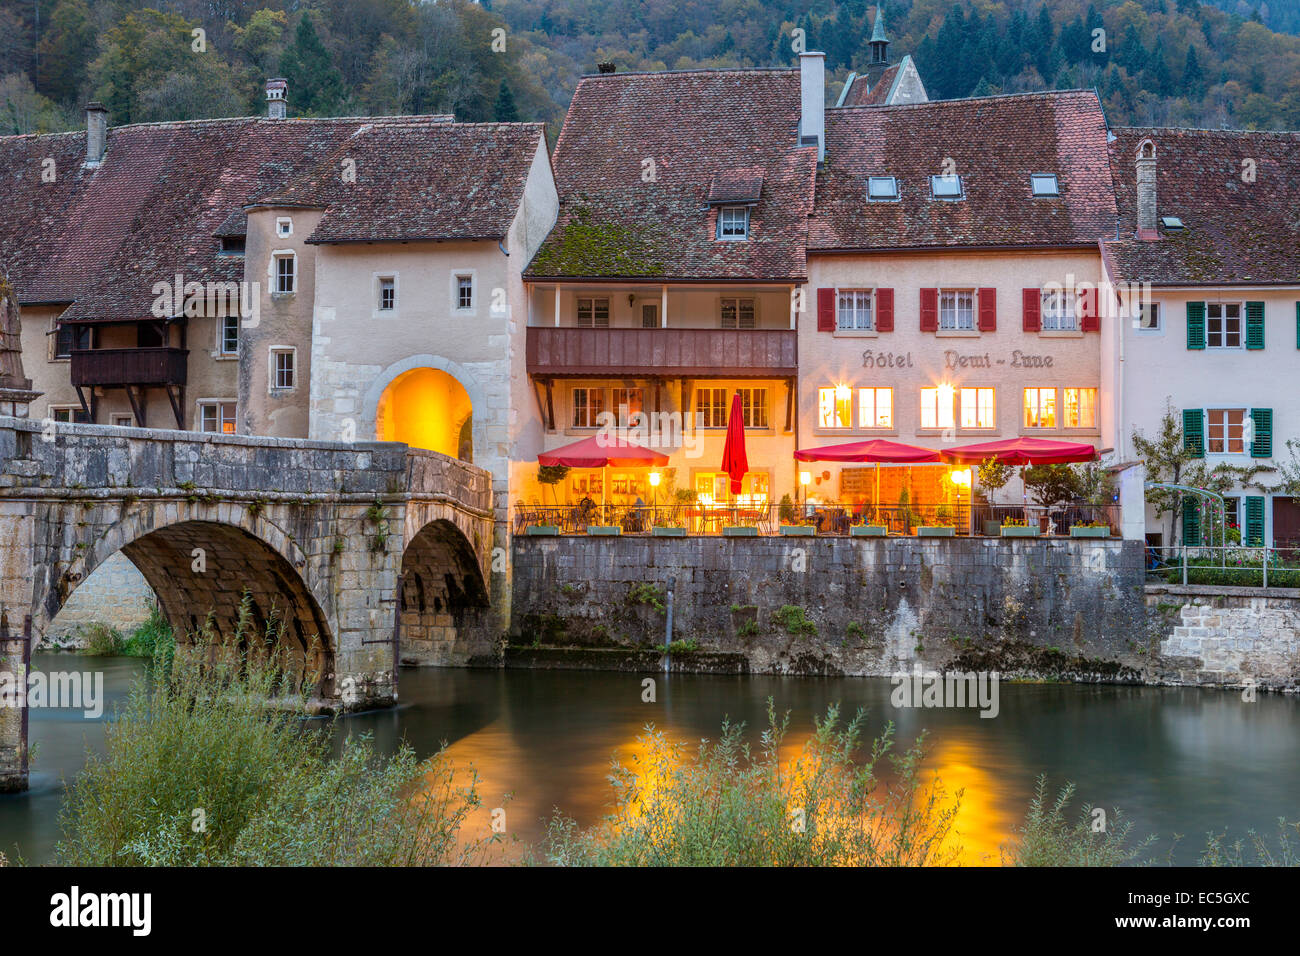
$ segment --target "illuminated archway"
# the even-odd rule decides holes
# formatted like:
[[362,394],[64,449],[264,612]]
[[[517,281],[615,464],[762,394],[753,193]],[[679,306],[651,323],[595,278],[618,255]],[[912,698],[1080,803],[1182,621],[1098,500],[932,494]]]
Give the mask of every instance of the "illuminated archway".
[[385,387],[377,402],[375,418],[375,435],[378,440],[403,442],[413,447],[431,450],[468,461],[473,460],[472,423],[472,401],[466,389],[454,376],[440,369],[420,367],[401,373]]

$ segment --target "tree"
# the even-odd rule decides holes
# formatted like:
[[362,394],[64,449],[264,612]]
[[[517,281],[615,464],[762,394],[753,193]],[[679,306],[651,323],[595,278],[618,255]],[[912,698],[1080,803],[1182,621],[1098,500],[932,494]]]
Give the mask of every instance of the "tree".
[[1031,465],[1023,470],[1023,481],[1035,503],[1047,507],[1074,500],[1079,496],[1079,478],[1075,471],[1067,464]]
[[1203,97],[1205,91],[1204,76],[1193,44],[1189,44],[1183,70],[1182,84],[1186,95],[1192,99],[1199,99]]
[[36,78],[38,88],[43,94],[56,100],[67,101],[77,97],[86,81],[87,66],[93,58],[96,46],[96,28],[85,0],[59,0],[52,13],[38,46],[38,67]]
[[297,27],[293,43],[286,49],[281,64],[281,71],[288,82],[290,102],[297,105],[296,112],[309,115],[330,115],[341,103],[344,97],[342,78],[334,67],[329,53],[317,33],[310,14],[304,13]]
[[993,504],[993,493],[999,491],[1010,481],[1014,474],[1014,468],[994,458],[982,460],[978,468],[978,486],[984,491],[989,503]]
[[[1179,484],[1183,482],[1185,471],[1199,459],[1185,446],[1181,423],[1172,406],[1167,406],[1156,436],[1148,439],[1140,429],[1134,431],[1131,437],[1136,453],[1144,462],[1148,482]],[[1153,507],[1157,521],[1165,514],[1170,514],[1169,542],[1176,546],[1180,539],[1180,521],[1185,497],[1184,493],[1170,489],[1148,488],[1146,492],[1146,503]]]
[[518,112],[512,91],[507,81],[503,77],[501,81],[497,97],[494,106],[494,115],[497,122],[514,122],[518,120]]

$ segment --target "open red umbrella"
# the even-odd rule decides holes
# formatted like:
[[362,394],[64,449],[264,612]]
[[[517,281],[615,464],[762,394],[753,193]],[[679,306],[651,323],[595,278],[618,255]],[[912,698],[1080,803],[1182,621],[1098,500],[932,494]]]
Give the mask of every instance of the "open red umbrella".
[[729,416],[722,460],[722,470],[730,476],[730,493],[735,496],[742,490],[742,480],[748,468],[743,420],[743,411],[740,393],[736,392],[733,396],[733,400]]
[[943,458],[949,461],[967,464],[979,464],[986,460],[992,459],[1008,465],[1032,465],[1095,461],[1099,457],[1096,448],[1092,444],[1021,436],[1007,439],[954,447],[942,451]]
[[862,441],[795,450],[794,457],[800,461],[876,462],[881,463],[936,463],[942,460],[938,451],[917,446],[880,439]]
[[670,456],[628,441],[611,441],[599,434],[574,443],[540,454],[537,461],[543,466],[554,466],[560,465],[582,469],[601,468],[609,466],[617,467],[662,466],[668,463]]

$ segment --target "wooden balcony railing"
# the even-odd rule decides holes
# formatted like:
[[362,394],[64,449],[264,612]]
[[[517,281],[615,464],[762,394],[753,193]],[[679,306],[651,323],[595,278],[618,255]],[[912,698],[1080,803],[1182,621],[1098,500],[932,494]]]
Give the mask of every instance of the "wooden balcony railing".
[[73,350],[71,354],[71,383],[75,386],[105,386],[112,387],[185,385],[187,378],[187,362],[188,350],[169,347],[155,348],[138,348]]
[[527,329],[526,357],[528,374],[538,376],[616,376],[657,375],[702,377],[794,377],[797,372],[797,333],[793,330],[747,329],[692,329],[586,328],[532,326]]

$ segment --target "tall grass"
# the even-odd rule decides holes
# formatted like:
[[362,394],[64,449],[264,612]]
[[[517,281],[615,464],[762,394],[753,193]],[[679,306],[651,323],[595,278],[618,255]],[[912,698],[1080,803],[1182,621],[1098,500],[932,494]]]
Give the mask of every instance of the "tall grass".
[[1081,807],[1076,822],[1071,823],[1067,817],[1075,792],[1075,785],[1067,782],[1052,800],[1048,798],[1047,777],[1040,774],[1023,824],[1015,828],[1012,839],[1002,847],[1003,864],[1017,866],[1050,867],[1116,866],[1137,863],[1141,855],[1155,841],[1151,836],[1136,844],[1131,842],[1133,825],[1118,809],[1098,816],[1096,809],[1087,803]]
[[[755,753],[743,739],[744,725],[725,722],[718,742],[702,741],[694,755],[650,726],[638,742],[645,755],[624,766],[616,756],[610,768],[615,800],[611,813],[588,830],[558,813],[551,821],[541,850],[544,860],[557,865],[638,866],[860,866],[943,865],[956,861],[960,848],[946,846],[958,806],[948,802],[938,780],[923,780],[921,741],[903,753],[894,753],[892,724],[872,745],[861,763],[863,712],[843,724],[834,705],[815,724],[814,733],[793,759],[782,762],[781,750],[788,732],[788,715],[779,721],[769,698],[768,726]],[[892,770],[888,783],[881,777],[886,763]]]

